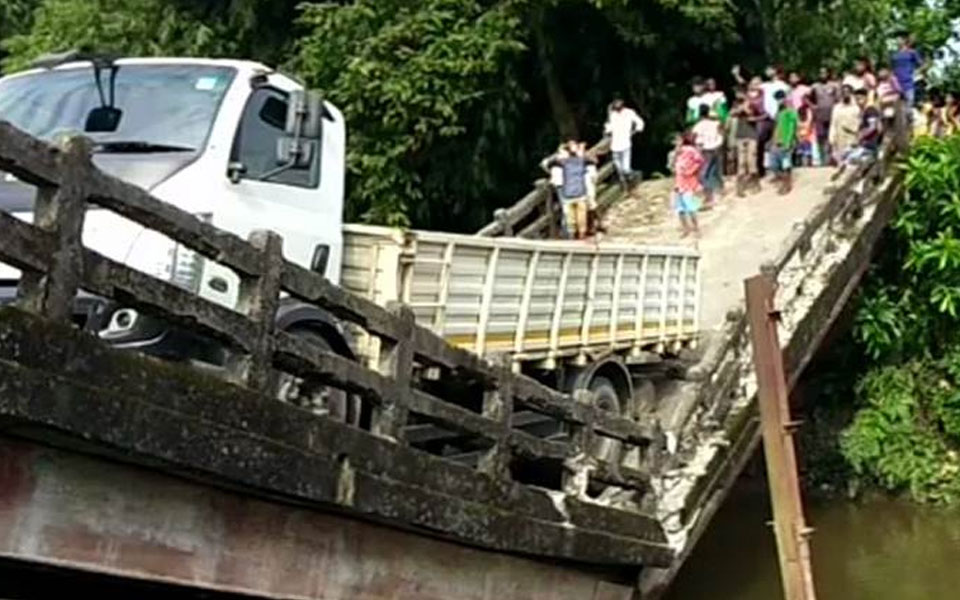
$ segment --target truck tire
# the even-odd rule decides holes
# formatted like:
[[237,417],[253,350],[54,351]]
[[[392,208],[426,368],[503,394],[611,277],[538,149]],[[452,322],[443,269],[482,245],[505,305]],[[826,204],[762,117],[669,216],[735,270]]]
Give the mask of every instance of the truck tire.
[[630,406],[626,407],[624,415],[639,423],[644,416],[655,412],[657,405],[657,393],[655,384],[649,379],[634,380],[633,391]]
[[[284,372],[280,372],[277,377],[274,394],[277,399],[343,423],[356,426],[360,425],[361,404],[358,398],[338,389]],[[318,332],[305,328],[298,328],[287,331],[292,335],[308,341],[326,351],[333,351],[331,344]]]
[[[588,390],[594,394],[594,404],[598,409],[620,416],[624,416],[620,400],[615,384],[606,376],[598,375],[591,380]],[[615,464],[619,462],[622,444],[618,440],[598,436],[590,447],[590,455],[599,460],[611,462]]]

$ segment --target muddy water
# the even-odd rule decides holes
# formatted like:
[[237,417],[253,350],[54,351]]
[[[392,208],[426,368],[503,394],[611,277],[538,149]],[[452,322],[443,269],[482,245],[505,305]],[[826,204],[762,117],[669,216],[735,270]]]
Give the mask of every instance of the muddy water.
[[[816,530],[813,539],[814,568],[818,600],[925,600],[960,599],[960,511],[932,509],[892,500],[877,500],[855,503],[838,500],[807,503],[808,520]],[[668,600],[777,600],[782,599],[773,534],[768,525],[770,511],[763,486],[751,482],[740,486],[734,491],[682,571]]]

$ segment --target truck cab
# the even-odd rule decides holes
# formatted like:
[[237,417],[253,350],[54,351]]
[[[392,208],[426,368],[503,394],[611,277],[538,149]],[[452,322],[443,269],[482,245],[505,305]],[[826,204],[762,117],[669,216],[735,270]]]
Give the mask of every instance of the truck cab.
[[[271,229],[282,236],[284,256],[289,260],[322,273],[334,284],[340,281],[345,160],[345,124],[335,106],[313,95],[311,133],[290,126],[308,96],[300,82],[250,60],[66,57],[0,79],[0,118],[37,137],[52,142],[64,136],[83,135],[93,141],[93,162],[103,171],[142,188],[158,198],[191,213],[221,229],[245,237],[255,229]],[[239,281],[232,271],[204,258],[161,235],[109,211],[91,208],[85,216],[84,245],[106,256],[230,307],[236,303]],[[141,347],[161,354],[182,352],[173,346],[198,347],[187,332],[174,332],[135,311],[83,297],[77,301],[77,319],[116,345]],[[35,189],[0,172],[0,208],[31,221]],[[297,326],[300,321],[331,330],[336,324],[315,309],[287,305],[281,315],[284,327]],[[0,301],[11,301],[15,295],[19,272],[0,263]],[[291,155],[291,143],[300,149]]]

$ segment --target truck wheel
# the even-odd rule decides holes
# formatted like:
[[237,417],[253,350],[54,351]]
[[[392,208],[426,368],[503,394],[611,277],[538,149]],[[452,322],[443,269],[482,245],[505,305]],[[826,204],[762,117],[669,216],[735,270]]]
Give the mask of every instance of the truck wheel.
[[[587,389],[595,395],[594,402],[596,407],[606,412],[621,416],[622,412],[620,399],[614,384],[610,379],[604,376],[595,376]],[[616,464],[620,457],[621,445],[619,440],[603,437],[597,437],[591,446],[590,455],[599,460],[611,462]]]
[[[275,397],[280,400],[343,423],[358,426],[360,422],[360,400],[344,391],[284,372],[279,372],[277,379]],[[321,334],[309,329],[294,329],[289,331],[290,334],[313,343],[326,351],[332,351],[331,345]]]

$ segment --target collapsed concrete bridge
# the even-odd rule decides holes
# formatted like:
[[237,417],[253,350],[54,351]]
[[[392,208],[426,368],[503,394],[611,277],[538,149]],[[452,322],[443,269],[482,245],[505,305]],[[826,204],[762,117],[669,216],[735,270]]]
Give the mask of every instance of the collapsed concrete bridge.
[[[761,269],[776,277],[788,371],[795,381],[855,287],[900,194],[901,179],[893,165],[907,140],[891,138],[880,161],[852,172],[827,193],[824,173],[804,172],[791,198],[756,197],[704,219],[704,337],[699,356],[664,361],[657,384],[657,398],[632,419],[594,409],[588,395],[569,397],[454,347],[415,324],[403,306],[388,311],[330,285],[322,277],[283,260],[277,236],[262,233],[245,242],[95,170],[78,140],[58,150],[0,123],[0,168],[38,187],[35,225],[0,213],[0,260],[23,270],[17,305],[0,310],[0,558],[22,566],[34,565],[269,598],[649,598],[661,593],[689,554],[759,439],[746,323],[739,303],[741,279]],[[223,308],[84,249],[79,237],[87,204],[112,210],[237,271],[244,281],[240,312]],[[111,348],[71,326],[69,306],[80,289],[194,329],[230,348],[235,357],[222,372],[206,372]],[[381,340],[378,368],[367,369],[272,327],[280,290],[320,306]],[[268,393],[275,369],[311,378],[361,397],[374,414],[368,430],[352,427],[276,401]],[[476,468],[455,463],[407,444],[403,430],[413,414],[486,441]],[[540,189],[500,216],[484,233],[543,234],[554,220]],[[640,196],[622,200],[608,187],[608,220],[614,237],[634,240],[666,235],[660,222],[630,223],[631,216],[656,199]],[[539,412],[561,422],[572,434],[564,441],[540,439],[515,427],[511,415],[522,410]],[[600,439],[616,440],[635,460],[597,459],[588,450]],[[589,492],[598,484],[629,492],[630,502],[608,502]],[[517,462],[544,466],[557,476],[530,481]],[[422,370],[439,371],[443,387],[423,385]]]

